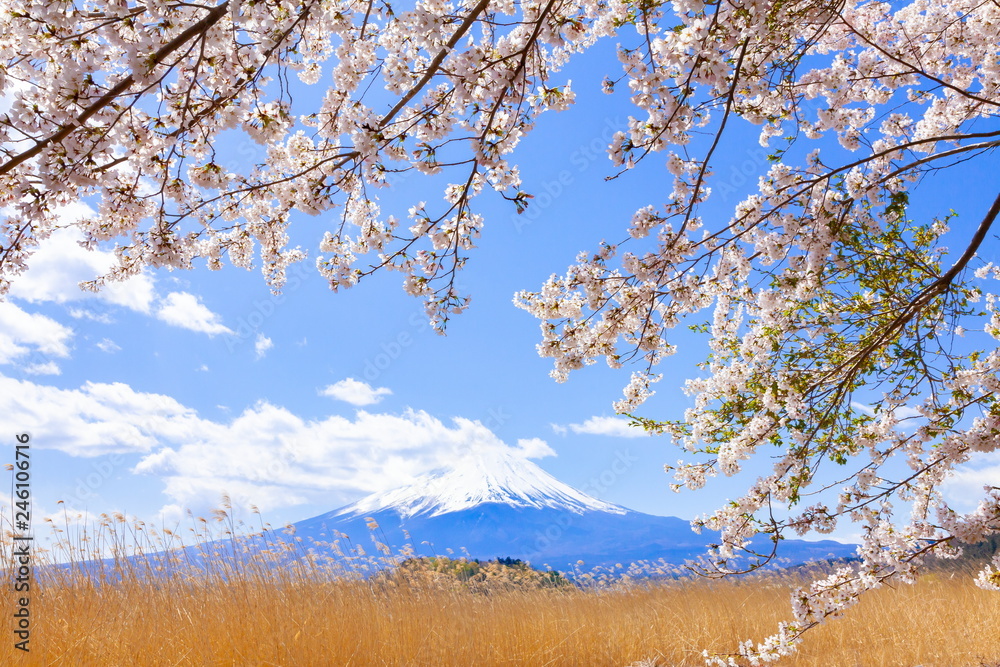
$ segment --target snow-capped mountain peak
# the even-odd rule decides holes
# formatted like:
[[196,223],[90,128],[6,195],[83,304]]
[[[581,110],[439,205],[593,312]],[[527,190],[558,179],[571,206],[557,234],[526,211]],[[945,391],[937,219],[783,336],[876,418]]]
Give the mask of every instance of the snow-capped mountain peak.
[[359,516],[386,510],[396,511],[403,519],[415,516],[434,516],[467,509],[486,503],[496,503],[517,507],[564,509],[577,514],[594,511],[622,514],[629,512],[625,508],[599,500],[561,482],[527,459],[510,452],[491,449],[462,457],[449,469],[419,477],[411,485],[386,492],[373,494],[341,509],[335,514],[345,517]]

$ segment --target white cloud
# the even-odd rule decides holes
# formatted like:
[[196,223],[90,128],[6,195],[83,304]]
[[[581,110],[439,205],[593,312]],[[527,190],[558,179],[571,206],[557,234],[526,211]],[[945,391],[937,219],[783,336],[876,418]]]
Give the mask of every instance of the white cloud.
[[373,388],[369,384],[351,378],[347,378],[325,388],[320,393],[325,396],[344,401],[356,406],[365,406],[377,403],[385,396],[392,394],[391,390],[385,387]]
[[875,412],[873,408],[865,404],[858,402],[851,402],[850,406],[861,412],[870,416],[874,416]]
[[49,362],[33,364],[24,368],[25,372],[32,375],[61,375],[61,370],[56,362],[50,361]]
[[89,319],[104,324],[110,324],[114,323],[113,318],[107,313],[98,313],[82,308],[68,308],[68,314],[75,319]]
[[[97,294],[80,290],[79,283],[91,280],[107,273],[116,263],[113,252],[101,249],[87,250],[79,244],[84,235],[74,226],[56,231],[40,245],[38,250],[29,260],[29,269],[13,282],[10,292],[11,296],[33,303],[46,302],[65,303],[74,301],[89,300],[91,304],[104,303],[123,307],[148,315],[155,313],[156,317],[169,324],[209,334],[231,333],[230,329],[221,324],[219,316],[200,303],[198,297],[186,292],[173,292],[158,302],[154,278],[149,274],[144,272],[123,282],[108,282]],[[73,318],[84,318],[107,324],[113,321],[109,314],[91,308],[71,307],[68,312]],[[66,206],[62,215],[64,222],[70,224],[84,217],[94,215],[94,211],[82,203]]]
[[417,476],[445,466],[471,451],[503,450],[525,458],[551,455],[551,450],[541,439],[520,440],[515,448],[507,445],[482,423],[457,417],[449,425],[423,411],[407,410],[401,414],[374,414],[359,410],[352,418],[333,416],[318,420],[306,420],[281,407],[263,401],[222,422],[201,418],[195,411],[164,395],[139,392],[124,384],[89,383],[68,391],[0,376],[0,432],[30,432],[34,447],[57,449],[73,456],[95,456],[114,453],[141,455],[134,472],[159,476],[172,503],[201,512],[216,505],[222,492],[228,492],[239,505],[256,504],[263,510],[314,502],[329,504],[332,497],[345,501],[361,494],[390,489],[412,482]]
[[[901,421],[921,417],[922,413],[918,409],[907,406],[897,406],[894,411],[895,418]],[[857,402],[851,402],[851,407],[870,416],[875,416],[875,410],[870,406]]]
[[[92,280],[107,273],[116,263],[114,252],[103,250],[87,250],[78,244],[84,237],[76,227],[57,230],[40,244],[38,249],[28,261],[28,270],[11,282],[10,295],[33,303],[49,301],[59,303],[82,300],[102,301],[148,314],[155,299],[154,279],[146,272],[122,282],[110,282],[96,294],[79,289],[79,282]],[[64,208],[63,221],[69,223],[94,214],[93,210],[82,204],[74,204]],[[82,316],[90,311],[75,309]],[[101,318],[102,314],[92,314],[93,319]]]
[[958,468],[955,472],[942,486],[942,490],[947,501],[961,511],[972,511],[985,497],[984,486],[1000,487],[1000,451],[984,453],[974,453],[971,460],[966,464]]
[[159,475],[166,481],[165,493],[181,506],[210,506],[224,489],[240,504],[274,508],[324,500],[336,493],[343,498],[393,488],[412,482],[416,476],[449,465],[455,458],[475,449],[503,449],[521,457],[550,455],[551,450],[540,440],[521,441],[516,449],[508,446],[480,422],[457,418],[450,426],[422,411],[408,410],[400,415],[359,412],[353,419],[335,416],[315,421],[304,420],[285,409],[262,401],[226,424],[205,421],[203,435],[145,456],[135,471]]
[[[895,407],[892,414],[898,422],[897,427],[905,431],[917,428],[923,415],[917,408],[903,405]],[[873,407],[859,402],[854,401],[850,404],[852,408],[870,416],[875,417],[876,413]]]
[[194,412],[167,396],[138,392],[122,383],[106,384],[89,382],[77,389],[68,390],[0,376],[0,431],[18,429],[29,432],[38,439],[39,447],[53,448],[74,456],[94,456],[113,453],[148,452],[162,439],[196,438],[203,425]]
[[69,356],[69,343],[73,333],[71,329],[41,314],[27,312],[10,302],[0,302],[0,363],[10,363],[33,352],[64,358]]
[[[121,282],[109,282],[96,293],[80,290],[79,283],[97,278],[108,273],[117,263],[113,251],[100,249],[88,250],[80,245],[84,235],[75,226],[69,226],[52,233],[28,260],[28,270],[11,282],[10,296],[32,303],[51,302],[62,304],[81,301],[87,305],[68,307],[68,314],[77,319],[88,319],[108,325],[114,321],[107,309],[109,305],[119,306],[148,315],[152,315],[169,324],[212,335],[233,332],[221,323],[221,318],[201,303],[197,296],[186,292],[171,292],[162,300],[156,292],[154,278],[147,271]],[[72,204],[62,209],[61,220],[68,225],[93,214],[94,210],[83,204]]]
[[273,347],[273,341],[269,338],[260,333],[258,333],[255,343],[255,353],[258,360],[264,357],[267,352]]
[[96,347],[102,351],[106,353],[114,353],[121,350],[122,348],[110,339],[104,337],[100,342],[96,343]]
[[601,417],[595,416],[587,419],[581,424],[573,424],[565,425],[551,424],[553,431],[560,435],[565,435],[571,431],[577,434],[599,435],[617,437],[644,437],[649,434],[641,428],[630,426],[627,420],[616,417]]
[[203,305],[198,297],[186,292],[171,292],[161,303],[156,313],[157,318],[169,324],[212,336],[223,333],[233,333],[231,329],[221,323],[220,316]]
[[555,451],[543,440],[539,438],[532,438],[528,439],[518,439],[516,450],[524,458],[534,459],[557,455]]

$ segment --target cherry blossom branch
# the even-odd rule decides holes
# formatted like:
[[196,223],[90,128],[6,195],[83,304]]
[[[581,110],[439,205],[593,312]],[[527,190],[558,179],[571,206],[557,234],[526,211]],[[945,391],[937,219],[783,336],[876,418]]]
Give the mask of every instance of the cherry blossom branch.
[[[35,146],[18,155],[12,157],[0,165],[0,175],[5,175],[39,154],[48,146],[62,141],[77,128],[82,127],[92,117],[111,103],[136,83],[135,75],[129,74],[93,104],[83,111],[70,123],[65,125],[49,137],[36,141]],[[151,71],[175,50],[186,43],[193,37],[206,31],[227,13],[230,0],[225,1],[213,9],[204,17],[178,35],[149,57],[148,71]]]

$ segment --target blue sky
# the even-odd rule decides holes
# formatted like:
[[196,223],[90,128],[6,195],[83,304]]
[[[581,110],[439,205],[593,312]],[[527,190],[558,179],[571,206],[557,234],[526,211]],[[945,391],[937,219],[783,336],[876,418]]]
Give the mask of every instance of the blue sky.
[[[565,75],[575,81],[576,107],[544,118],[517,156],[526,189],[536,196],[523,216],[498,196],[483,195],[478,207],[488,220],[480,243],[459,283],[473,297],[470,310],[452,320],[445,338],[430,330],[420,302],[403,294],[399,274],[376,275],[351,290],[334,294],[311,265],[321,233],[336,226],[334,215],[295,219],[293,237],[312,257],[292,270],[283,294],[271,295],[259,273],[235,269],[149,272],[97,294],[81,292],[76,283],[93,278],[110,265],[110,253],[82,251],[71,229],[52,237],[0,307],[0,423],[12,456],[15,433],[32,433],[35,516],[72,512],[122,512],[171,526],[189,509],[203,516],[228,492],[239,507],[259,506],[265,520],[277,526],[328,511],[369,493],[396,487],[477,447],[515,447],[558,478],[605,500],[650,513],[693,518],[736,496],[752,474],[768,469],[767,461],[738,478],[715,480],[702,492],[673,494],[662,467],[678,459],[669,442],[628,428],[611,410],[631,372],[596,364],[559,385],[547,376],[551,362],[537,357],[538,322],[511,304],[515,291],[538,288],[551,273],[562,272],[578,252],[623,239],[627,220],[638,207],[659,203],[672,186],[660,155],[616,181],[604,181],[613,170],[602,148],[631,113],[626,101],[599,93],[602,72],[584,62]],[[706,212],[725,219],[767,163],[753,128],[735,126],[716,165],[716,198]],[[918,201],[938,215],[954,207],[962,216],[954,227],[958,236],[973,228],[995,194],[995,176],[972,165],[960,174],[937,176]],[[658,418],[679,418],[690,401],[679,389],[706,352],[703,339],[678,330],[679,354],[662,364],[663,380],[641,414]],[[383,213],[401,216],[418,200],[439,201],[440,186],[414,174],[382,197]],[[67,222],[85,211],[78,206],[65,211]],[[954,496],[968,506],[961,488]]]

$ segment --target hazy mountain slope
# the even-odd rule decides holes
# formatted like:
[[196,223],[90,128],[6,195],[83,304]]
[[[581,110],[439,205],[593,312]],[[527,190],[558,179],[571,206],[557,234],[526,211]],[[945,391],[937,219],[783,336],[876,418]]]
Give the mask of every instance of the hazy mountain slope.
[[[659,559],[678,564],[701,555],[717,535],[693,533],[687,520],[646,514],[598,500],[555,479],[532,462],[510,454],[492,453],[488,456],[462,458],[451,469],[422,477],[409,486],[369,496],[356,503],[294,524],[296,536],[324,542],[340,539],[342,548],[348,544],[338,533],[372,553],[374,540],[385,544],[396,554],[407,544],[419,555],[467,554],[476,558],[513,557],[566,570],[582,560],[585,568]],[[780,555],[792,563],[854,555],[854,546],[831,541],[815,542],[789,540],[782,542]],[[372,532],[369,518],[379,526]]]

